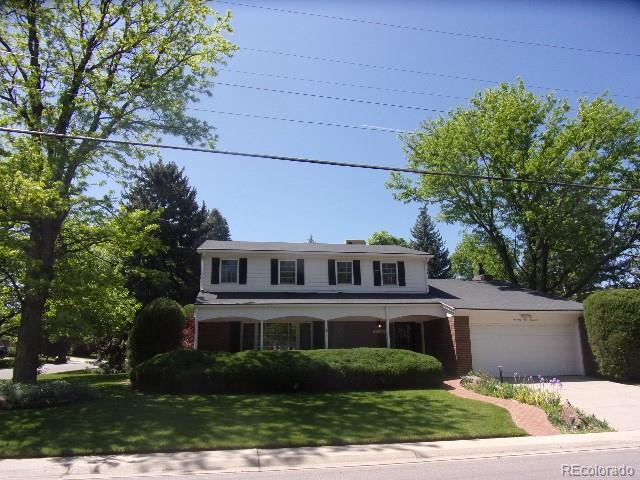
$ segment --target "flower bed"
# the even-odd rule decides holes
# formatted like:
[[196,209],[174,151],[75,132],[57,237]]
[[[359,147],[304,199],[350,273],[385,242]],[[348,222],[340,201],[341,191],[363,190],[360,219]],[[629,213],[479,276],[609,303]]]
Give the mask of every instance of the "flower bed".
[[520,376],[515,372],[513,383],[503,383],[483,372],[472,371],[461,379],[461,385],[468,389],[481,394],[497,398],[512,399],[520,402],[538,407],[545,411],[550,422],[563,433],[577,432],[582,433],[589,433],[607,431],[612,430],[605,421],[599,419],[593,415],[588,415],[573,406],[568,402],[563,402],[561,395],[562,383],[557,378],[547,379],[542,376]]

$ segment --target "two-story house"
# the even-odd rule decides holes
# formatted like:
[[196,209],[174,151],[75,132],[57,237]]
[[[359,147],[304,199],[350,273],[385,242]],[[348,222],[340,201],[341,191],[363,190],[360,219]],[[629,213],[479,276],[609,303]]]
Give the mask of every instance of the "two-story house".
[[398,246],[371,246],[362,241],[348,241],[343,244],[207,241],[198,249],[202,258],[201,291],[196,302],[196,348],[211,351],[239,351],[249,349],[304,349],[370,347],[405,348],[434,355],[441,360],[450,374],[462,374],[473,368],[496,374],[500,365],[508,376],[517,371],[522,374],[584,374],[590,353],[585,341],[581,303],[547,297],[483,277],[475,281],[429,279],[427,266],[431,256],[423,252]]

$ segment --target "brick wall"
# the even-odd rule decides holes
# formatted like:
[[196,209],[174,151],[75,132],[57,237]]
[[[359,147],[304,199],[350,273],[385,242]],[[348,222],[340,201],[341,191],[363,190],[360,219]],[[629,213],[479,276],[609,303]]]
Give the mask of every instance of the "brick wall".
[[425,353],[433,356],[442,362],[445,375],[452,376],[456,375],[456,362],[455,353],[448,318],[440,318],[424,322]]
[[[240,350],[239,326],[241,322],[200,322],[198,326],[198,349],[208,351],[219,351],[234,352]],[[238,334],[234,334],[237,329]]]
[[382,348],[386,347],[386,333],[377,334],[372,332],[378,327],[379,322],[375,321],[333,321],[329,323],[329,348],[377,347]]
[[454,351],[456,360],[456,374],[460,376],[469,372],[472,368],[471,339],[470,337],[469,316],[449,316],[449,323]]

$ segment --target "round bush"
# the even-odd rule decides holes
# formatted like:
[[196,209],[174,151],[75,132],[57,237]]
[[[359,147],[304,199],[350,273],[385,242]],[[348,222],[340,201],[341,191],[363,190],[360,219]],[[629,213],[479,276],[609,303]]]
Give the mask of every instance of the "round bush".
[[128,342],[128,355],[129,367],[132,368],[155,355],[171,351],[180,347],[182,336],[182,331],[185,325],[185,317],[180,305],[173,300],[166,298],[159,298],[146,305],[137,317],[131,331]]
[[179,350],[155,356],[132,369],[131,379],[135,387],[143,391],[169,393],[252,393],[317,392],[427,388],[439,387],[443,379],[442,364],[433,357],[406,350],[366,348],[298,351],[264,351],[252,350],[236,353],[214,353],[198,351]]
[[584,304],[585,323],[590,344],[601,374],[623,381],[640,379],[640,290],[616,289],[593,293],[586,300]]

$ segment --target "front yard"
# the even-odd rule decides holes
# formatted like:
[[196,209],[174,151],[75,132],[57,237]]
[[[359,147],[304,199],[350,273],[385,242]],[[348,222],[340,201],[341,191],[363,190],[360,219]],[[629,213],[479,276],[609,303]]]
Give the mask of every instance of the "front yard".
[[514,425],[507,410],[486,403],[459,398],[439,389],[315,394],[249,395],[178,395],[142,394],[132,390],[126,376],[73,373],[43,376],[42,381],[59,377],[74,382],[87,382],[97,395],[95,399],[75,405],[38,410],[0,411],[0,457],[60,456],[58,455],[270,447],[425,441],[471,438],[518,436],[526,434]]

